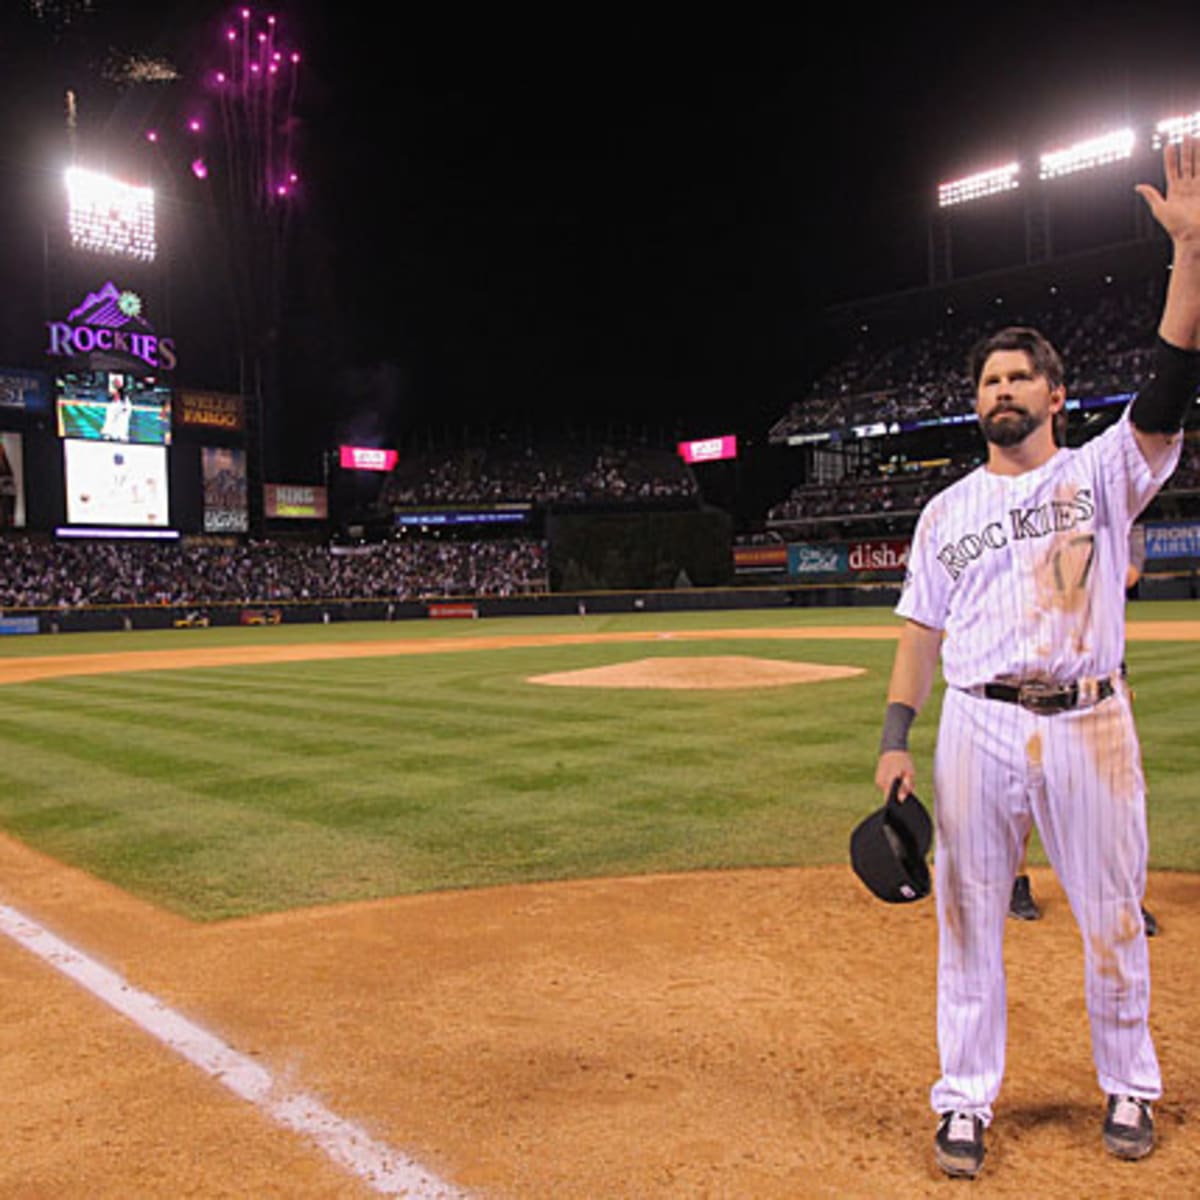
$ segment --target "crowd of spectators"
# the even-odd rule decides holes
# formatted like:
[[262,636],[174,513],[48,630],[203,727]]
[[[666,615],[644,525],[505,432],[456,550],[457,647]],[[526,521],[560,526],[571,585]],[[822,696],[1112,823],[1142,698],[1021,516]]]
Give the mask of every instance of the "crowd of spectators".
[[[931,497],[947,485],[976,467],[982,460],[982,452],[977,452],[929,468],[882,473],[875,467],[861,474],[848,474],[836,482],[805,483],[794,486],[787,498],[771,507],[767,514],[768,527],[871,517],[914,517]],[[1162,492],[1164,497],[1200,491],[1200,439],[1190,437],[1185,443],[1179,465]]]
[[380,499],[385,507],[511,503],[557,504],[634,503],[697,499],[698,491],[693,474],[673,452],[645,448],[611,447],[584,449],[572,445],[520,446],[503,444],[461,450],[451,456],[430,454],[406,457],[391,475]]
[[[1071,300],[1055,292],[1021,311],[980,312],[971,317],[950,312],[917,335],[864,327],[853,350],[818,378],[771,429],[770,440],[780,441],[791,435],[843,431],[857,426],[917,422],[974,415],[974,385],[966,369],[966,352],[979,339],[1004,324],[1031,324],[1042,330],[1058,348],[1065,366],[1068,401],[1080,401],[1093,415],[1118,411],[1110,408],[1090,409],[1088,402],[1131,394],[1147,379],[1162,290],[1162,280],[1148,277]],[[861,521],[873,516],[893,525],[892,517],[913,517],[933,494],[983,461],[981,441],[969,449],[947,430],[945,453],[953,462],[919,471],[881,472],[879,464],[866,464],[834,482],[803,480],[765,514],[767,527],[831,524],[841,519]],[[1179,466],[1163,495],[1181,497],[1200,489],[1200,443],[1189,439]],[[1070,418],[1074,444],[1091,432],[1076,414]]]
[[54,542],[24,537],[0,538],[0,609],[152,604],[191,607],[213,604],[360,599],[411,600],[445,596],[508,596],[548,591],[548,562],[545,544],[532,540],[472,541],[413,539],[347,546],[264,540],[228,545],[133,542]]
[[921,470],[889,475],[874,473],[867,475],[847,476],[833,483],[808,483],[794,487],[788,497],[770,509],[767,518],[769,523],[782,524],[826,519],[870,516],[915,515],[936,492],[974,467],[978,460],[962,460]]
[[1026,313],[969,321],[951,320],[921,336],[900,338],[890,344],[885,336],[873,345],[861,339],[848,356],[817,378],[770,430],[773,441],[795,434],[847,429],[865,424],[920,421],[973,411],[974,385],[967,375],[964,358],[971,345],[1003,323],[1037,325],[1058,348],[1066,366],[1068,397],[1084,399],[1135,391],[1146,375],[1161,296],[1161,285],[1149,282],[1104,296],[1085,308],[1060,300]]

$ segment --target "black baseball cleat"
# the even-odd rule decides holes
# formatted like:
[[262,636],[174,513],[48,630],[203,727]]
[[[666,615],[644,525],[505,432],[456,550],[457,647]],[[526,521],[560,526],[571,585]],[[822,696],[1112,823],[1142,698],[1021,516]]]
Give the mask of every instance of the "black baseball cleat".
[[1141,910],[1144,926],[1145,934],[1148,938],[1157,936],[1159,929],[1157,920],[1153,914],[1143,905]]
[[1150,1154],[1155,1144],[1155,1138],[1151,1102],[1143,1098],[1125,1095],[1110,1095],[1103,1130],[1105,1150],[1117,1157],[1128,1160],[1135,1160],[1143,1158]]
[[967,1113],[951,1111],[941,1114],[935,1141],[935,1153],[938,1166],[949,1176],[959,1178],[974,1178],[981,1169],[985,1153],[983,1136],[984,1126],[982,1118]]
[[1040,919],[1042,915],[1041,910],[1033,898],[1029,876],[1022,874],[1014,879],[1008,912],[1010,916],[1017,919],[1030,921]]

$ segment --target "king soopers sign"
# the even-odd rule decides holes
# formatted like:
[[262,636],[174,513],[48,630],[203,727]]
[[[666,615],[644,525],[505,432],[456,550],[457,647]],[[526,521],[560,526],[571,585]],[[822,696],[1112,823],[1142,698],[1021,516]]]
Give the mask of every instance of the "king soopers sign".
[[47,321],[49,336],[48,356],[73,357],[97,352],[115,354],[140,361],[157,370],[171,371],[178,365],[173,339],[159,336],[143,315],[141,298],[134,292],[120,289],[110,280],[98,292],[90,294],[62,321]]

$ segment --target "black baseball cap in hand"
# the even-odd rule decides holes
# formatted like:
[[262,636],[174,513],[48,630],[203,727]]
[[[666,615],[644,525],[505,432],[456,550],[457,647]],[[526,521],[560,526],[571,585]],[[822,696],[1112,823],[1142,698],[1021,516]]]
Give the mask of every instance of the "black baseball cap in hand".
[[850,840],[851,863],[855,872],[873,894],[888,903],[906,903],[925,898],[931,891],[931,876],[926,860],[932,841],[932,823],[928,813],[913,792],[902,802],[897,799],[901,780],[897,779],[893,784],[886,804],[862,820],[854,830]]

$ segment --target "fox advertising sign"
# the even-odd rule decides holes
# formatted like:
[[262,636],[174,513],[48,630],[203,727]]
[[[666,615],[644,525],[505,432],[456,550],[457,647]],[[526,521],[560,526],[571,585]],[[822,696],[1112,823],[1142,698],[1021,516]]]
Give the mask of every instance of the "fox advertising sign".
[[384,472],[392,472],[398,461],[398,452],[394,450],[343,445],[340,448],[340,466],[344,469]]
[[172,371],[177,364],[174,341],[157,333],[145,315],[142,298],[135,292],[120,288],[110,280],[96,292],[88,294],[63,320],[47,322],[49,341],[46,353],[51,357],[72,358],[99,354],[116,358],[131,366],[142,366],[157,371]]
[[685,463],[692,464],[737,458],[737,440],[735,434],[711,438],[679,442],[676,450]]

